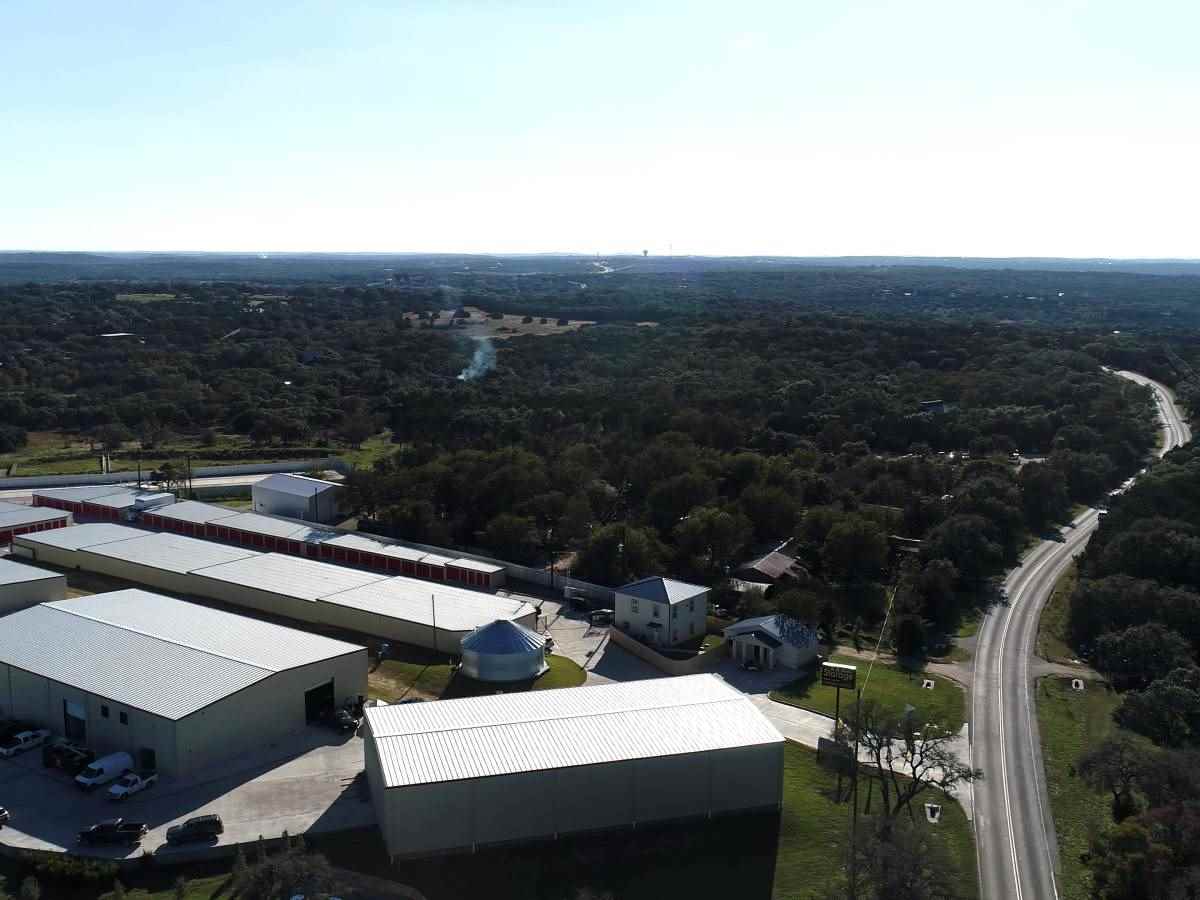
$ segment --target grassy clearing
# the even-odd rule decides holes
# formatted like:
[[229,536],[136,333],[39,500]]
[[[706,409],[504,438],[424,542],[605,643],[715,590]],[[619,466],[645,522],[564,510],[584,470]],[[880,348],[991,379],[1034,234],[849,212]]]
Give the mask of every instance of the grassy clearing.
[[1110,715],[1118,703],[1116,694],[1100,683],[1089,683],[1083,693],[1072,691],[1069,678],[1051,677],[1039,680],[1036,691],[1038,717],[1049,798],[1058,842],[1061,872],[1059,887],[1061,900],[1086,900],[1090,895],[1090,876],[1079,855],[1087,850],[1091,836],[1111,822],[1111,810],[1108,798],[1091,790],[1073,774],[1080,755],[1100,740],[1114,728]]
[[465,676],[460,673],[454,675],[451,681],[442,695],[442,699],[452,699],[501,693],[512,693],[581,686],[586,680],[586,672],[578,665],[564,656],[551,655],[548,659],[549,669],[536,679],[503,684],[480,682]]
[[975,636],[982,624],[983,618],[983,611],[976,609],[971,609],[964,614],[954,635],[959,638],[969,638]]
[[176,299],[176,295],[172,293],[120,293],[115,296],[116,302],[123,302],[146,303],[170,301]]
[[[960,730],[965,720],[965,701],[963,689],[954,682],[941,676],[906,670],[894,665],[876,663],[864,693],[864,698],[873,698],[891,708],[903,709],[906,704],[914,706],[931,722],[936,722],[953,731]],[[815,671],[771,693],[771,699],[831,716],[835,712],[836,692],[834,688],[820,685],[819,674]],[[830,661],[858,666],[859,687],[866,681],[868,663],[860,658],[835,655]],[[853,703],[853,694],[845,691],[842,697],[843,718]],[[935,686],[933,690],[922,689],[923,679],[931,679]]]
[[416,648],[394,647],[393,652],[400,655],[401,659],[389,658],[370,671],[368,677],[368,697],[390,703],[405,699],[439,699],[445,691],[454,673],[452,665],[447,657]]
[[360,469],[371,469],[377,460],[385,458],[400,449],[400,445],[392,443],[390,430],[386,430],[368,439],[357,449],[343,449],[336,452],[338,456]]
[[1051,595],[1040,616],[1037,641],[1038,655],[1048,661],[1070,663],[1076,658],[1076,653],[1069,645],[1066,640],[1070,598],[1078,582],[1078,573],[1077,566],[1073,561],[1059,579]]

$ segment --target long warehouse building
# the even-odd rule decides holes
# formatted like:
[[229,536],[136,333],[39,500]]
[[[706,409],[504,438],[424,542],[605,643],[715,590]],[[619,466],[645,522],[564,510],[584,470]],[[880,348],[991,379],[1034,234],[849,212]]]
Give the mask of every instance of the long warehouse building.
[[0,715],[28,721],[104,753],[126,751],[142,766],[171,774],[190,773],[278,743],[310,723],[328,716],[338,705],[367,695],[367,651],[363,647],[139,590],[123,590],[34,606],[5,617],[0,632]]
[[474,849],[486,845],[756,810],[777,810],[782,802],[783,736],[744,695],[710,674],[366,709],[366,776],[388,854],[394,858]]
[[536,629],[537,609],[522,601],[399,576],[389,576],[280,553],[265,553],[167,532],[150,532],[108,523],[94,523],[18,538],[13,545],[15,554],[63,568],[93,572],[177,594],[206,598],[303,623],[325,626],[386,640],[406,643],[458,655],[461,641],[477,627],[503,618]]
[[25,534],[66,527],[72,524],[73,518],[70,512],[53,509],[32,507],[0,501],[0,546],[8,545],[14,537]]

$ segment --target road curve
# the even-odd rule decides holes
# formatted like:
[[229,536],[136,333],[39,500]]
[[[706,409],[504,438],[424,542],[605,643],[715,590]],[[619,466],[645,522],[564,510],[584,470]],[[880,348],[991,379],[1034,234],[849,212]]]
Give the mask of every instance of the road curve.
[[[1099,522],[1098,510],[1088,509],[1063,530],[1063,541],[1043,541],[1027,552],[1005,581],[1008,605],[994,608],[985,619],[978,635],[971,700],[971,762],[985,772],[985,779],[976,785],[974,799],[977,848],[982,895],[989,900],[1048,900],[1059,897],[1056,883],[1057,849],[1046,791],[1029,662],[1035,654],[1039,615],[1061,574],[1084,548]],[[1117,372],[1119,376],[1152,388],[1163,425],[1163,443],[1156,454],[1161,457],[1177,445],[1191,441],[1191,431],[1168,388],[1134,372]]]

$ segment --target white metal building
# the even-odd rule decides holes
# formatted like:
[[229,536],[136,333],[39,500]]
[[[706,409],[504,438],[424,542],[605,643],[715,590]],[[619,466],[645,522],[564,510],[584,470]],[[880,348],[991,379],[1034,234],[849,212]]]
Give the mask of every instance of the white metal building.
[[344,488],[338,484],[301,475],[285,474],[273,474],[253,484],[251,490],[254,511],[270,515],[276,515],[313,522],[330,523],[337,521],[340,515]]
[[804,669],[815,661],[818,649],[818,638],[815,630],[796,619],[782,614],[744,619],[725,628],[723,634],[730,647],[730,656],[739,663],[752,663],[767,671],[780,666],[793,669]]
[[367,657],[365,648],[143,591],[125,590],[35,606],[7,616],[0,631],[0,715],[19,718],[84,743],[101,754],[123,750],[133,754],[139,765],[171,773],[192,772],[276,744],[341,703],[366,694]]
[[367,709],[366,770],[376,814],[388,852],[393,858],[471,849],[486,845],[746,811],[779,809],[782,797],[783,737],[745,696],[712,675],[699,675]]
[[37,489],[32,492],[33,505],[71,511],[76,517],[113,521],[131,521],[139,511],[174,504],[175,495],[164,492],[155,492],[113,485]]
[[169,533],[152,533],[139,531],[133,538],[90,546],[76,551],[76,561],[79,568],[177,594],[198,594],[191,573],[196,570],[262,555],[254,551]]
[[475,630],[461,641],[462,657],[461,672],[468,677],[483,682],[514,682],[533,679],[547,670],[546,655],[546,637],[529,628],[508,620],[496,620]]
[[614,622],[624,632],[651,646],[675,646],[705,634],[709,588],[662,577],[648,577],[619,588],[615,591]]
[[81,568],[77,551],[89,547],[144,536],[147,532],[123,525],[108,523],[88,523],[50,531],[24,535],[14,538],[12,548],[13,555],[20,556],[68,569]]
[[41,603],[66,599],[67,580],[65,575],[17,562],[7,558],[0,558],[0,617]]
[[15,536],[69,526],[73,520],[72,513],[55,509],[31,507],[0,501],[0,546],[8,545]]

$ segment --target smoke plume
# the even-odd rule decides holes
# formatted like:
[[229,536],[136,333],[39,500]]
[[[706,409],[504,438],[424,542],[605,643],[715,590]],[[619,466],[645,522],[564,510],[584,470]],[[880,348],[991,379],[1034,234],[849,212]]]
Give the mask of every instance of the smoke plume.
[[473,380],[481,377],[494,368],[496,360],[496,351],[489,337],[475,337],[477,345],[470,364],[457,376],[458,380],[465,381]]

